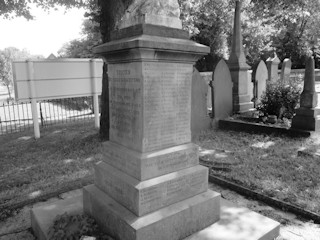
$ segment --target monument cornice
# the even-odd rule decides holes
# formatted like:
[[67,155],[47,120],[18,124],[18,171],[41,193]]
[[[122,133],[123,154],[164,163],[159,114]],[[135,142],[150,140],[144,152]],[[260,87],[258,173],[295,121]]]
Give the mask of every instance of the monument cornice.
[[119,62],[138,61],[144,60],[153,61],[160,61],[162,60],[176,62],[193,62],[210,52],[210,48],[204,45],[199,44],[187,39],[172,38],[146,35],[137,36],[109,42],[94,48],[94,53],[102,56],[109,63]]
[[97,54],[122,50],[136,48],[147,48],[159,50],[171,50],[187,52],[197,52],[200,54],[205,54],[210,52],[210,47],[194,42],[190,40],[174,38],[146,35],[142,35],[138,36],[112,41],[96,47],[93,50],[94,53]]

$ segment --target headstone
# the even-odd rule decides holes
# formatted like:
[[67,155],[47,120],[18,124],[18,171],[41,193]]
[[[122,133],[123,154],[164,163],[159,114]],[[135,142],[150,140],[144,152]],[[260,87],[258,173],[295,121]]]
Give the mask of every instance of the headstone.
[[213,98],[212,82],[213,72],[201,72],[199,73],[203,79],[207,84],[207,108],[211,110],[212,110],[212,96]]
[[228,66],[224,60],[220,60],[214,71],[214,79],[213,77],[214,83],[214,118],[217,120],[224,119],[231,115],[232,115],[233,106],[232,97],[232,89],[233,85],[230,72]]
[[247,71],[248,75],[248,94],[250,98],[250,101],[252,101],[254,96],[254,84],[252,80],[252,70],[249,70]]
[[230,56],[228,64],[230,70],[233,83],[233,112],[246,112],[253,108],[253,104],[248,93],[248,75],[247,71],[251,68],[246,62],[246,59],[243,47],[241,29],[241,1],[237,0],[236,3],[234,22],[234,27],[232,41],[232,47]]
[[283,83],[288,84],[290,80],[291,69],[292,67],[292,63],[290,59],[286,58],[287,59],[284,59],[282,66],[280,79]]
[[274,55],[273,57],[269,57],[266,62],[267,62],[268,74],[268,80],[271,82],[277,82],[279,78],[278,69],[280,62],[280,60],[277,55],[275,51],[274,50]]
[[[94,217],[101,227],[115,239],[138,240],[152,239],[157,240],[167,239],[174,240],[182,239],[216,222],[220,217],[220,195],[208,189],[208,168],[199,165],[198,147],[191,143],[191,95],[193,66],[197,59],[210,52],[209,47],[192,42],[181,28],[175,24],[180,21],[178,1],[148,1],[137,0],[129,7],[129,11],[120,24],[121,28],[112,34],[112,41],[95,48],[95,53],[101,55],[108,65],[110,108],[110,141],[105,143],[103,148],[104,160],[95,166],[95,184],[84,188],[84,211]],[[167,27],[166,22],[173,24],[173,28]]]
[[192,77],[192,94],[191,99],[192,97],[191,104],[191,127],[192,139],[195,139],[201,132],[209,129],[211,120],[208,114],[207,102],[209,86],[207,82],[200,74],[196,69],[194,69]]
[[268,70],[266,65],[262,59],[259,63],[255,72],[255,84],[256,94],[255,92],[256,103],[260,103],[260,100],[263,93],[264,92],[266,91],[266,85],[268,78]]
[[292,121],[292,128],[304,130],[314,131],[318,131],[320,128],[320,108],[317,107],[318,99],[317,93],[315,90],[315,63],[313,57],[310,57],[307,59],[305,72],[304,87],[303,91],[300,96],[300,108],[296,110],[296,114]]

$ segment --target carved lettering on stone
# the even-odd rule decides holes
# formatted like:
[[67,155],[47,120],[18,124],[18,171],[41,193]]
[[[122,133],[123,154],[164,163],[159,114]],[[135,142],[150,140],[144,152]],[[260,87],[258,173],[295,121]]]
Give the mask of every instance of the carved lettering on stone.
[[143,63],[144,87],[144,130],[143,149],[150,151],[160,149],[190,142],[191,138],[190,124],[191,112],[191,88],[192,68],[189,64],[165,63],[160,63],[151,62],[147,63]]

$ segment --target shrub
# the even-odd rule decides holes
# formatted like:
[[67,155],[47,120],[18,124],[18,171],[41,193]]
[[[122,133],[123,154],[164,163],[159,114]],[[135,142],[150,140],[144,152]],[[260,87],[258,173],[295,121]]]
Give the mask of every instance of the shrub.
[[285,85],[281,83],[278,82],[274,83],[268,83],[267,85],[266,92],[263,93],[261,97],[260,102],[256,108],[265,116],[270,115],[276,115],[279,119],[284,117],[290,119],[295,115],[295,109],[299,104],[301,90],[302,90],[300,85],[296,84]]

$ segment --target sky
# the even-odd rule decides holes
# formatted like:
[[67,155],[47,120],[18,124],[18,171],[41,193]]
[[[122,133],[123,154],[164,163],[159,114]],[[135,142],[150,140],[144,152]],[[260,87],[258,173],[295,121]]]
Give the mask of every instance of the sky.
[[40,8],[32,7],[31,14],[35,16],[35,20],[27,20],[23,18],[16,18],[9,20],[0,18],[0,50],[9,47],[15,47],[21,50],[26,49],[33,55],[42,55],[47,58],[52,53],[56,55],[58,50],[67,42],[74,39],[81,38],[81,25],[84,19],[85,9],[71,9],[66,11],[60,6],[57,11],[51,10],[49,13],[44,11]]

